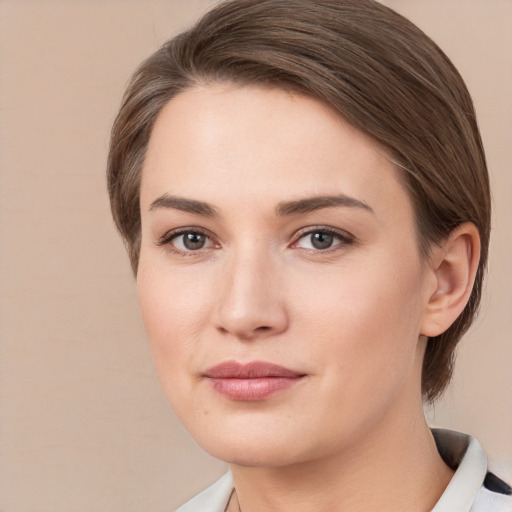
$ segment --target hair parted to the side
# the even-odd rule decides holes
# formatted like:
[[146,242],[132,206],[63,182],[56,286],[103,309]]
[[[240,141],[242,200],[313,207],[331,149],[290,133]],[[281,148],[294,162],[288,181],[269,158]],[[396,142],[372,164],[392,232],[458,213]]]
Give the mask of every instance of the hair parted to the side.
[[212,9],[189,30],[170,40],[146,60],[133,75],[112,130],[108,167],[108,184],[114,220],[126,244],[134,273],[137,269],[140,243],[139,187],[144,156],[155,119],[168,101],[181,92],[198,84],[217,82],[280,88],[299,92],[324,102],[354,126],[372,137],[387,149],[401,171],[414,205],[421,253],[427,258],[429,245],[442,240],[457,226],[468,220],[477,226],[481,239],[481,258],[472,294],[464,311],[445,333],[428,341],[423,367],[422,388],[424,400],[432,401],[442,393],[451,378],[455,348],[460,338],[470,325],[479,305],[487,258],[490,227],[490,198],[488,174],[472,101],[461,77],[444,53],[416,26],[390,9],[372,0],[227,0]]

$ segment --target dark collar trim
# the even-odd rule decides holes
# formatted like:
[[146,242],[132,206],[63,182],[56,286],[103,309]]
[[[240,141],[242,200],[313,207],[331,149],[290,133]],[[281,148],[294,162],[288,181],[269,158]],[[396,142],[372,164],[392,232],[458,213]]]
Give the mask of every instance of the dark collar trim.
[[488,472],[484,480],[483,484],[485,488],[492,492],[507,495],[512,495],[512,487],[503,481],[491,472]]

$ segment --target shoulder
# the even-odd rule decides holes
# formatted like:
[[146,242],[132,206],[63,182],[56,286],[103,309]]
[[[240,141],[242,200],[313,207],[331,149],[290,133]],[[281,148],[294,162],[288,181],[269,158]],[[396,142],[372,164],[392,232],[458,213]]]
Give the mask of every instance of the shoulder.
[[233,490],[233,482],[231,473],[227,473],[213,484],[190,500],[176,510],[175,512],[224,512],[230,497]]

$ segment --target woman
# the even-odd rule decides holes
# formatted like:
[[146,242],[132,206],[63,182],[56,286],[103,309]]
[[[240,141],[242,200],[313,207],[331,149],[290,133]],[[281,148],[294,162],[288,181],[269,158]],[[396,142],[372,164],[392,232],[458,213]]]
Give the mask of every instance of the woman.
[[174,38],[144,62],[131,80],[113,129],[109,159],[109,188],[114,219],[125,241],[137,280],[141,309],[157,371],[170,402],[183,424],[206,451],[230,464],[230,473],[179,510],[184,511],[321,511],[416,510],[453,511],[512,510],[511,488],[487,470],[486,456],[477,441],[460,433],[429,430],[423,415],[423,401],[435,401],[450,381],[454,349],[477,311],[488,252],[490,209],[488,176],[472,103],[460,76],[440,49],[414,25],[384,6],[369,0],[234,0],[221,3],[188,31]]

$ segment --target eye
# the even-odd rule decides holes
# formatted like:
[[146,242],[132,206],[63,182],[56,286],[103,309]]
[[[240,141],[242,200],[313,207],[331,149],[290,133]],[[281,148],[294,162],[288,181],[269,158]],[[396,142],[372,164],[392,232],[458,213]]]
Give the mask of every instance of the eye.
[[343,234],[330,229],[320,229],[310,230],[300,236],[293,246],[295,247],[319,251],[326,251],[340,245],[349,245],[354,242],[353,238],[347,234]]
[[176,237],[172,240],[174,244],[178,248],[182,250],[188,250],[193,251],[198,250],[203,248],[207,245],[208,239],[204,234],[196,232],[189,232]]
[[211,238],[205,233],[201,231],[192,229],[175,231],[166,234],[157,244],[161,246],[165,246],[174,252],[181,253],[188,253],[197,252],[204,249],[215,247],[215,245]]

